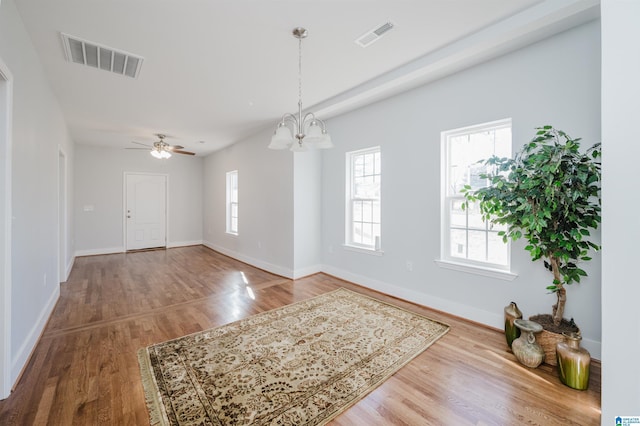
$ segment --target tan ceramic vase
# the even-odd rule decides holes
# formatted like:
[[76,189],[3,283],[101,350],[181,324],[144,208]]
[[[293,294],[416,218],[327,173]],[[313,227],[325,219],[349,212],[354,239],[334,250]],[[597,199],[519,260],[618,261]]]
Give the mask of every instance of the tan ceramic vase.
[[557,344],[556,349],[557,364],[559,377],[562,383],[574,389],[581,390],[585,390],[588,388],[590,372],[590,364],[591,358],[589,352],[580,346],[581,337],[580,333],[563,333],[565,340]]
[[513,322],[522,332],[521,336],[514,340],[512,344],[512,351],[520,363],[531,368],[537,368],[544,360],[545,353],[541,346],[536,341],[535,333],[541,332],[543,328],[540,324],[529,320],[517,319]]
[[512,342],[522,334],[519,328],[515,326],[514,321],[517,319],[522,319],[523,315],[521,311],[518,308],[515,302],[511,302],[509,305],[504,308],[504,321],[505,335],[507,343],[510,349],[512,346]]

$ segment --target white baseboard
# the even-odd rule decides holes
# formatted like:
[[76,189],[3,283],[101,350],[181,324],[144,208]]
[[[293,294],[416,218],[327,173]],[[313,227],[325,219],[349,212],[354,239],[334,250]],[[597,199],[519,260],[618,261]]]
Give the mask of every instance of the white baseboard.
[[203,241],[203,245],[223,254],[256,267],[287,278],[293,279],[294,275],[294,271],[292,269],[273,264],[230,250],[207,241]]
[[502,316],[494,313],[467,306],[456,302],[400,287],[396,285],[373,279],[330,266],[324,265],[322,269],[326,273],[337,277],[395,297],[448,313],[493,327],[501,329],[504,325],[504,320]]
[[323,271],[323,269],[322,265],[314,265],[310,266],[296,269],[294,269],[293,274],[293,279],[297,279],[318,273]]
[[203,241],[201,240],[197,240],[199,241],[191,241],[171,242],[167,243],[167,248],[185,247],[188,246],[203,245]]
[[71,257],[71,258],[66,266],[64,280],[65,283],[68,279],[74,264],[76,255],[75,257],[75,255]]
[[86,256],[98,255],[111,254],[120,253],[124,253],[125,251],[124,247],[113,247],[111,248],[90,249],[88,250],[79,250],[75,252],[75,257]]
[[60,295],[60,286],[55,284],[54,290],[46,304],[40,313],[38,319],[29,332],[19,349],[11,364],[11,382],[15,384],[27,362],[28,362],[32,352],[38,342],[41,335],[48,320],[51,315]]
[[[399,287],[395,285],[373,279],[334,267],[323,265],[321,269],[326,273],[356,284],[396,297],[460,317],[469,320],[498,329],[503,329],[504,325],[504,319],[502,315],[486,311],[449,300],[437,297],[427,294]],[[590,352],[592,359],[601,360],[601,342],[590,339],[583,338],[582,345]]]

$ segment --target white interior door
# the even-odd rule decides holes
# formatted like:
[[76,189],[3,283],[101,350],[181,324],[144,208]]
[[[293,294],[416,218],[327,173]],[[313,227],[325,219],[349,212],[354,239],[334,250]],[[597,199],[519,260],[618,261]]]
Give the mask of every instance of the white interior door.
[[125,209],[126,231],[126,250],[133,250],[160,247],[166,247],[167,185],[167,175],[139,174],[126,174],[126,204]]

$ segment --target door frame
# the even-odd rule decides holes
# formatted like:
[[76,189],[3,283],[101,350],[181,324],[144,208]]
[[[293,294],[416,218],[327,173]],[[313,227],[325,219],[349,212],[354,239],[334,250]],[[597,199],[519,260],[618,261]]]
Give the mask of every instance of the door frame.
[[0,166],[0,171],[3,175],[4,182],[3,195],[0,201],[0,224],[3,228],[3,238],[0,238],[3,254],[0,258],[0,293],[2,297],[2,309],[3,313],[0,319],[0,399],[4,399],[9,396],[13,382],[11,375],[11,312],[12,274],[11,270],[12,260],[11,253],[12,207],[11,203],[12,195],[12,126],[13,104],[13,75],[0,57],[0,78],[2,87],[0,89],[0,101],[3,105],[0,109],[3,113],[0,119],[0,123],[4,123],[4,131],[0,131],[0,156],[3,160]]
[[165,177],[165,248],[168,247],[169,235],[169,175],[162,173],[129,172],[124,172],[123,177],[123,207],[122,211],[123,229],[123,245],[125,253],[128,249],[127,227],[128,225],[127,216],[127,177],[132,175],[147,176],[161,176]]

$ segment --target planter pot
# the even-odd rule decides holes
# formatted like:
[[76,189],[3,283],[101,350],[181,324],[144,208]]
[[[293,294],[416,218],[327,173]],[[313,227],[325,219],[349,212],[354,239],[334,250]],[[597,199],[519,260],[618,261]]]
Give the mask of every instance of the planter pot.
[[578,327],[572,322],[563,319],[563,320],[560,326],[560,332],[556,332],[548,330],[547,327],[553,326],[551,315],[544,314],[529,317],[529,320],[537,322],[543,326],[543,330],[537,337],[538,342],[545,352],[545,364],[557,366],[556,349],[558,343],[564,342],[565,338],[563,333],[579,333]]
[[513,341],[512,346],[512,351],[520,363],[531,368],[536,368],[544,361],[545,354],[541,346],[537,343],[535,334],[542,331],[542,326],[535,322],[521,319],[517,319],[513,322],[522,332],[521,336]]

